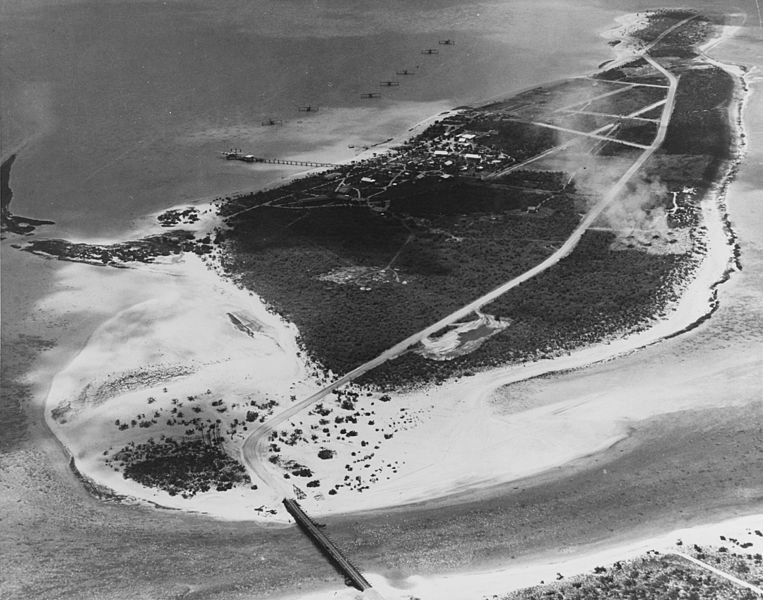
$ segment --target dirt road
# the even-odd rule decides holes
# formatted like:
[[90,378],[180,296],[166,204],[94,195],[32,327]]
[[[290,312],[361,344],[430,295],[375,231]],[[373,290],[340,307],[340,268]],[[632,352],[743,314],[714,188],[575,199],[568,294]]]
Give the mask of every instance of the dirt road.
[[[562,246],[538,265],[487,293],[422,330],[408,337],[373,359],[357,367],[310,396],[288,407],[253,430],[242,446],[241,457],[250,472],[271,488],[280,491],[287,497],[292,494],[281,478],[270,471],[271,464],[266,460],[265,447],[270,433],[294,416],[322,399],[335,390],[349,383],[389,360],[396,358],[425,338],[462,319],[492,302],[510,290],[551,268],[574,250],[587,230],[624,189],[626,185],[660,146],[664,140],[675,102],[678,79],[648,55],[645,48],[641,55],[668,80],[669,84],[665,103],[661,115],[657,134],[653,141],[596,205],[592,207]],[[683,22],[665,32],[662,37],[682,24]]]

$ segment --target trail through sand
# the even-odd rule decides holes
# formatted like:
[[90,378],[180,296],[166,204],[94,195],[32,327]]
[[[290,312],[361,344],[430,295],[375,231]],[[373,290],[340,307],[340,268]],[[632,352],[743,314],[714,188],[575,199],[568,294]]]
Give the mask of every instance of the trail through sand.
[[[353,427],[337,426],[335,432],[319,422],[321,415],[300,412],[355,377],[459,319],[550,266],[572,250],[584,232],[663,139],[675,89],[675,77],[665,72],[671,84],[658,137],[555,255],[537,267],[406,340],[383,355],[328,386],[298,351],[296,328],[269,312],[261,300],[222,279],[195,256],[118,272],[74,264],[61,270],[56,293],[45,301],[45,307],[60,311],[87,309],[96,299],[107,317],[77,357],[59,373],[50,389],[46,414],[51,428],[71,451],[83,475],[123,495],[229,519],[287,520],[279,499],[297,492],[306,510],[316,514],[342,513],[402,504],[509,481],[543,471],[608,447],[627,436],[632,422],[685,408],[683,401],[608,402],[604,394],[568,399],[508,415],[488,400],[498,387],[555,371],[578,368],[647,346],[691,326],[710,312],[715,304],[714,289],[729,267],[731,252],[717,200],[709,197],[703,204],[708,249],[696,274],[676,305],[643,332],[607,341],[558,358],[499,369],[410,394],[398,394],[387,403],[377,393],[358,399]],[[186,499],[128,481],[106,463],[105,457],[129,443],[167,435],[181,437],[189,432],[174,416],[172,400],[204,396],[203,420],[220,420],[226,446],[233,456],[241,449],[258,489],[239,487],[224,493],[208,492]],[[315,431],[315,441],[284,446],[282,458],[310,468],[314,480],[287,479],[265,460],[262,444],[271,430],[281,426]],[[334,457],[329,460],[318,457],[324,441]],[[123,431],[119,424],[156,420],[145,428],[132,424]],[[259,419],[248,423],[246,413],[256,407]],[[242,330],[229,315],[253,325]],[[346,486],[338,493],[328,494],[336,483]],[[328,437],[321,437],[319,426],[329,430]]]

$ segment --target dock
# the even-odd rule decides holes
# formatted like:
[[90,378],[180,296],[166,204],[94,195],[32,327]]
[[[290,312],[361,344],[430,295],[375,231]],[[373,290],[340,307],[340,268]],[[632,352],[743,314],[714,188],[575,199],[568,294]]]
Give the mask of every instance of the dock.
[[276,164],[290,165],[314,167],[338,167],[338,164],[309,161],[288,160],[282,159],[278,159],[256,158],[254,162]]
[[350,583],[363,592],[372,587],[368,581],[362,575],[313,521],[309,517],[302,509],[296,500],[287,498],[283,500],[285,508],[295,520],[300,528],[312,541],[346,579]]
[[233,151],[229,151],[220,153],[228,160],[237,160],[250,163],[262,163],[314,167],[338,167],[338,164],[313,161],[290,160],[284,159],[259,157],[251,154],[245,154],[241,152]]

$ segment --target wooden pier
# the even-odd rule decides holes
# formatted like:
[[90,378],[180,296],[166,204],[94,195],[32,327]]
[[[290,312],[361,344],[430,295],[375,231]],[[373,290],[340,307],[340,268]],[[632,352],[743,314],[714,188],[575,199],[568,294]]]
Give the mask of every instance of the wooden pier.
[[271,159],[262,158],[255,161],[258,162],[275,164],[294,165],[298,166],[321,167],[333,167],[340,166],[332,163],[327,163],[308,161],[287,160],[279,159]]
[[236,151],[229,151],[220,153],[228,160],[237,160],[250,163],[262,163],[314,167],[336,167],[340,165],[329,163],[311,161],[289,160],[283,159],[258,157],[251,154],[246,154]]
[[283,499],[283,504],[302,530],[346,579],[350,583],[363,592],[372,587],[359,571],[350,562],[323,532],[308,516],[301,508],[295,499]]

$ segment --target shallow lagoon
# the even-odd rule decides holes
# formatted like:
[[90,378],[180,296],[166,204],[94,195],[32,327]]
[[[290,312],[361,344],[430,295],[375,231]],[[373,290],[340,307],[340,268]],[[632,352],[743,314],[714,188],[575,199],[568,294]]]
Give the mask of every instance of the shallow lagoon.
[[[377,143],[448,107],[480,100],[594,68],[608,52],[597,32],[610,26],[617,12],[589,3],[526,0],[465,5],[448,1],[373,4],[338,1],[314,4],[260,0],[253,2],[81,2],[62,4],[27,2],[5,7],[0,15],[8,27],[3,49],[3,114],[5,125],[3,155],[20,150],[12,175],[16,213],[56,220],[56,236],[111,236],[126,228],[125,221],[178,202],[261,187],[299,169],[282,170],[222,161],[218,152],[235,146],[263,156],[301,156],[323,161],[353,158],[356,147]],[[400,87],[383,89],[381,100],[360,100],[362,92],[380,91],[379,80],[401,80]],[[296,106],[310,104],[322,108],[315,114],[297,113]],[[262,127],[261,120],[284,119],[284,126]],[[421,49],[437,47],[439,55],[422,56]],[[437,45],[445,37],[457,41],[452,47]],[[413,70],[414,76],[396,76],[399,69]]]

